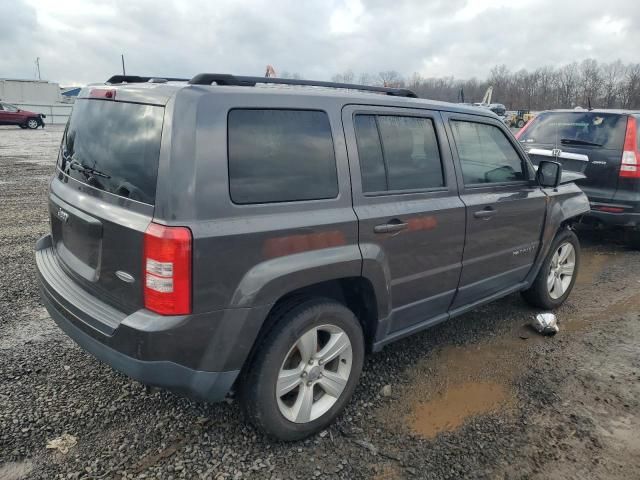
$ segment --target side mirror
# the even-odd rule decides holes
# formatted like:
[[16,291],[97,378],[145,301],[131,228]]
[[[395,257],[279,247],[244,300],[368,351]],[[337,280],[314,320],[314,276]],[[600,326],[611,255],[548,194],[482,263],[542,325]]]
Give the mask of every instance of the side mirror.
[[536,174],[536,178],[539,185],[543,187],[549,187],[553,188],[557,187],[560,183],[562,172],[562,167],[560,163],[553,161],[543,160],[539,162]]

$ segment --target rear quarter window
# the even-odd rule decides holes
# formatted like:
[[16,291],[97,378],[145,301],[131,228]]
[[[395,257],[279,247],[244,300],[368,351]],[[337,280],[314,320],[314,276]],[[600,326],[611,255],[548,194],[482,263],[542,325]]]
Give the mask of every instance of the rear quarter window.
[[236,109],[228,113],[228,152],[230,196],[233,202],[239,204],[248,204],[314,200],[334,198],[338,195],[338,185],[334,147],[329,120],[326,112],[316,111],[292,110]]

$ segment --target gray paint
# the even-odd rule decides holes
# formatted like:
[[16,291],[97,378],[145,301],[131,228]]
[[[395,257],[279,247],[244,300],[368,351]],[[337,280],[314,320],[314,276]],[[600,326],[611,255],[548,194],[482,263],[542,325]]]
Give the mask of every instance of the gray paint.
[[[138,372],[137,362],[155,362],[159,369],[167,362],[199,372],[231,372],[233,379],[251,353],[271,307],[289,292],[330,280],[364,277],[373,287],[378,318],[373,320],[371,340],[373,349],[529,285],[563,222],[589,211],[586,197],[573,183],[543,190],[535,184],[533,171],[523,150],[491,111],[432,101],[314,88],[187,86],[183,84],[96,86],[116,90],[116,100],[165,105],[155,206],[138,203],[93,189],[58,172],[51,185],[50,201],[54,235],[38,243],[36,257],[45,305],[65,331],[88,350],[124,371]],[[230,201],[227,168],[227,114],[233,108],[312,109],[326,111],[331,124],[339,183],[338,195],[333,199],[239,206]],[[362,194],[359,161],[352,120],[356,112],[420,116],[434,120],[446,179],[444,188],[372,196]],[[150,221],[189,227],[193,235],[193,315],[164,317],[143,309],[142,236]],[[486,122],[502,129],[523,158],[531,179],[525,182],[468,189],[461,182],[459,162],[448,122],[454,117]],[[376,233],[373,228],[397,218],[411,227],[397,233]],[[54,218],[57,207],[69,211],[71,231],[64,236]],[[473,213],[491,205],[498,213],[488,220],[474,218]],[[171,386],[200,394],[208,388],[171,382]],[[64,237],[75,243],[75,259],[60,253],[66,245]],[[134,277],[134,283],[123,282],[116,273],[122,271]],[[220,392],[212,387],[210,398],[219,398]],[[127,357],[134,366],[126,370]],[[77,242],[85,234],[90,241]],[[158,382],[154,372],[149,381]]]

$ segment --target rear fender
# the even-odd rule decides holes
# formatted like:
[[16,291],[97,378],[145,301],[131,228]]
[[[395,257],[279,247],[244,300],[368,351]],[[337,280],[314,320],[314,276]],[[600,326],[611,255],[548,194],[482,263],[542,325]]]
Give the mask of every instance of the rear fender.
[[360,276],[362,263],[360,251],[357,245],[347,245],[338,247],[309,251],[267,260],[255,266],[246,273],[241,280],[231,299],[229,308],[242,308],[275,304],[277,300],[292,291],[315,284],[331,280],[348,277]]

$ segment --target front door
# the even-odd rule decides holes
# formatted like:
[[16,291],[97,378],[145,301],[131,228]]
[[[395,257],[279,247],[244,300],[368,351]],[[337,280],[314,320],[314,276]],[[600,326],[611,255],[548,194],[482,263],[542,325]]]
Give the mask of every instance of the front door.
[[343,109],[343,123],[346,134],[352,180],[353,205],[359,222],[359,244],[364,258],[363,273],[365,277],[374,276],[373,269],[383,269],[391,299],[391,314],[378,332],[378,340],[391,335],[400,335],[446,318],[459,281],[465,228],[465,208],[459,197],[451,155],[439,112],[369,106],[348,106]]
[[517,289],[531,268],[539,248],[546,207],[546,196],[535,182],[534,173],[527,159],[503,124],[496,120],[480,116],[453,114],[446,114],[446,125],[458,169],[461,197],[467,209],[467,226],[461,279],[458,293],[452,306],[452,310],[464,307],[511,289]]

